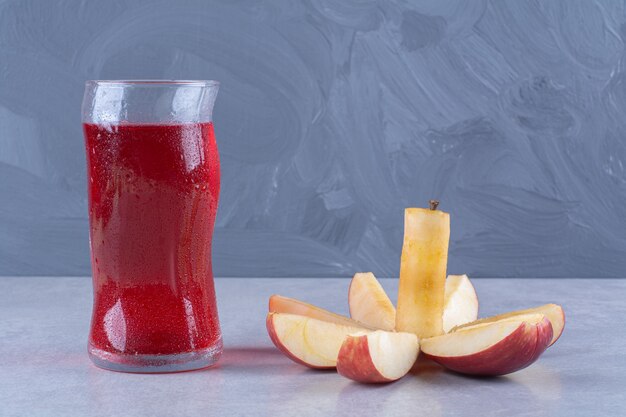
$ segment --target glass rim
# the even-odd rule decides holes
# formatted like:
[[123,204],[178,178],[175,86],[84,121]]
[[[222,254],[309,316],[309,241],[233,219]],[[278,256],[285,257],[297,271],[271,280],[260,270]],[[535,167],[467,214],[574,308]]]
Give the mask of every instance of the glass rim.
[[213,80],[167,80],[145,79],[137,79],[133,80],[87,80],[84,84],[89,85],[116,86],[144,86],[148,87],[153,86],[186,86],[209,87],[219,86],[220,85],[219,81]]

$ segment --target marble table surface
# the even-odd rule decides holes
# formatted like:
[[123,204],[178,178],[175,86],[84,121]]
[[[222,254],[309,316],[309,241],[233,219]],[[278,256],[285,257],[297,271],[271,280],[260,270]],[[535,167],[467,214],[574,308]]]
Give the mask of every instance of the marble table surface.
[[[611,416],[626,415],[626,279],[473,279],[480,299],[481,316],[552,302],[563,304],[568,320],[564,334],[533,366],[508,376],[488,379],[471,378],[448,372],[428,363],[398,382],[382,386],[358,385],[330,371],[313,371],[293,363],[272,346],[265,329],[267,299],[273,293],[296,297],[346,314],[348,279],[281,279],[233,278],[216,280],[219,308],[226,349],[219,365],[211,369],[177,374],[146,375],[117,373],[99,369],[91,364],[86,353],[86,341],[91,309],[91,280],[85,277],[1,277],[0,285],[0,416],[81,416],[377,416]],[[397,280],[385,279],[383,285],[395,300]]]

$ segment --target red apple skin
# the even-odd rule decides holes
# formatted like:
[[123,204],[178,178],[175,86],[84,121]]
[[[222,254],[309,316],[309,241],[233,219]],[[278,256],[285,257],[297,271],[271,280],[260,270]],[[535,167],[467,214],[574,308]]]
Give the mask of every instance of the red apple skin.
[[542,321],[536,324],[523,323],[512,333],[504,339],[484,351],[469,355],[454,357],[439,357],[430,355],[424,352],[425,356],[451,370],[465,374],[483,376],[500,376],[520,370],[535,362],[548,347],[552,338],[552,326],[549,320],[544,317]]
[[[527,366],[535,362],[543,353],[549,347],[554,343],[552,340],[554,335],[553,330],[551,323],[547,317],[544,317],[543,321],[536,326],[537,332],[537,340],[534,354],[531,359],[531,360]],[[547,321],[549,325],[544,324]]]
[[267,331],[270,338],[275,346],[286,356],[293,361],[297,363],[308,367],[314,369],[333,369],[333,366],[316,366],[305,362],[301,360],[295,356],[287,349],[283,345],[280,341],[275,331],[274,326],[272,322],[274,315],[271,313],[267,315],[266,322]]
[[338,356],[337,371],[340,375],[358,382],[365,383],[387,383],[393,381],[383,377],[377,369],[371,359],[367,335],[360,336],[348,336],[341,346]]

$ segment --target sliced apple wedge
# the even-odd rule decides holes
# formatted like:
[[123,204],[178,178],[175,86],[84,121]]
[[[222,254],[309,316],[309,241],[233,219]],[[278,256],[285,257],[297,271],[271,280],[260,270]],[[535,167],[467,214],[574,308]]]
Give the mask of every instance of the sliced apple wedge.
[[275,346],[291,359],[297,363],[313,368],[324,369],[335,368],[337,361],[337,357],[343,341],[349,334],[366,331],[363,327],[346,325],[324,321],[300,315],[270,312],[267,316],[266,323],[268,333]]
[[552,339],[549,344],[549,346],[555,343],[562,334],[565,324],[565,315],[562,307],[556,304],[548,304],[532,308],[510,312],[477,320],[470,323],[459,325],[452,329],[453,332],[476,324],[496,322],[507,318],[513,318],[529,314],[542,314],[546,316],[552,325],[553,333]]
[[552,327],[549,320],[542,314],[526,314],[502,319],[498,321],[473,324],[444,335],[421,340],[421,349],[425,356],[447,368],[460,373],[475,375],[494,376],[507,374],[525,368],[535,361],[547,348],[552,338]]
[[444,309],[443,316],[443,329],[446,333],[456,326],[471,322],[477,319],[479,306],[477,294],[472,284],[467,275],[449,275],[446,280],[445,287]]
[[393,331],[395,327],[396,312],[393,304],[383,288],[372,272],[365,273],[356,273],[352,279],[349,288],[348,299],[350,311],[350,316],[354,319],[369,326],[383,330]]
[[339,374],[355,381],[365,383],[382,383],[391,382],[401,378],[409,372],[418,357],[419,351],[419,345],[417,336],[411,333],[378,331],[373,332],[359,333],[348,335],[342,344],[338,354],[337,363],[337,370]]
[[356,327],[365,328],[371,330],[376,330],[376,328],[341,315],[329,311],[293,298],[286,297],[278,295],[272,295],[269,300],[269,312],[284,313],[299,315],[351,327]]

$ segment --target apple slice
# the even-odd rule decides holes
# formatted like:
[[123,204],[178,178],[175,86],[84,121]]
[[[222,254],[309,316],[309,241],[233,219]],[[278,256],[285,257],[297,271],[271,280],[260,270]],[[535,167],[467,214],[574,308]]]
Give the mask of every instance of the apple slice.
[[356,273],[352,279],[349,288],[348,299],[351,317],[360,322],[375,328],[389,331],[393,331],[395,327],[396,312],[394,306],[381,285],[372,272],[365,273]]
[[364,327],[356,326],[351,326],[320,320],[305,316],[292,314],[270,312],[267,316],[266,323],[268,333],[275,346],[291,359],[297,363],[313,368],[322,369],[327,369],[336,367],[338,353],[343,341],[349,334],[365,331]]
[[417,336],[411,333],[376,331],[374,332],[362,332],[350,335],[344,340],[339,351],[337,361],[337,370],[339,374],[355,381],[365,383],[382,383],[391,382],[401,378],[409,372],[418,357],[419,351],[419,345]]
[[467,275],[449,275],[446,280],[445,287],[444,309],[443,316],[443,329],[446,333],[456,326],[477,320],[479,306],[477,294],[472,284]]
[[444,335],[421,340],[421,351],[429,358],[449,369],[461,373],[473,375],[495,376],[511,373],[529,366],[546,350],[552,338],[552,327],[549,320],[542,314],[526,314],[502,319],[498,321],[473,324]]
[[376,328],[341,315],[329,311],[293,298],[286,297],[278,295],[272,295],[269,300],[269,312],[284,313],[299,315],[351,327],[356,327],[365,328],[371,330],[375,330]]
[[553,329],[553,335],[549,345],[550,346],[556,342],[562,334],[565,324],[565,315],[562,307],[556,304],[548,304],[532,308],[510,312],[498,315],[477,320],[466,324],[458,325],[450,331],[461,330],[469,326],[482,323],[492,323],[507,318],[513,318],[529,314],[544,314],[549,320]]

